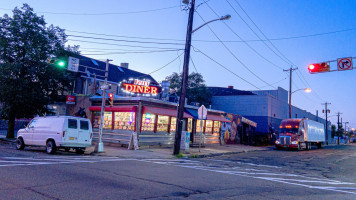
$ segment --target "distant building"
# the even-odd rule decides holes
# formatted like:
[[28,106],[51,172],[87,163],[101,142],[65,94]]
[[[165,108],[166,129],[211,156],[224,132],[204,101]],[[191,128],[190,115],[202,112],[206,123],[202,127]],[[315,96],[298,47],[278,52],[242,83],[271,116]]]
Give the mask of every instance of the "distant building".
[[[289,116],[288,91],[287,91],[280,87],[276,90],[245,91],[234,89],[231,85],[227,88],[219,87],[208,87],[209,92],[212,94],[212,104],[211,102],[212,109],[221,110],[225,112],[241,115],[257,123],[257,134],[263,134],[267,136],[273,131],[279,131],[279,125],[282,120],[288,118]],[[325,119],[319,117],[311,113],[294,106],[292,106],[292,118],[308,118],[319,122],[325,124]],[[329,138],[331,138],[331,128],[329,128]]]

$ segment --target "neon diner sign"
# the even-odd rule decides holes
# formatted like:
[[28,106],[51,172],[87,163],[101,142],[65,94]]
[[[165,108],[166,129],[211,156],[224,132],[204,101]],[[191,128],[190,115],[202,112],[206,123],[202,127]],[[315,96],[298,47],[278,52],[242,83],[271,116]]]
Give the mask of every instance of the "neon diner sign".
[[130,79],[132,80],[125,81],[124,80],[122,84],[121,82],[121,86],[124,91],[128,93],[149,94],[154,95],[156,95],[161,92],[161,88],[160,86],[152,85],[149,81],[136,79]]

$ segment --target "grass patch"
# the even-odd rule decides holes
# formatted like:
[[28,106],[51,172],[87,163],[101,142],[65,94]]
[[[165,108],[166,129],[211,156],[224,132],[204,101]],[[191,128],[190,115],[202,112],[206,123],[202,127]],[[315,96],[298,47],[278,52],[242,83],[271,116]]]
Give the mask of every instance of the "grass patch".
[[174,156],[178,158],[183,158],[183,154],[181,153],[177,154]]
[[198,155],[197,154],[193,154],[188,157],[192,158],[198,158]]

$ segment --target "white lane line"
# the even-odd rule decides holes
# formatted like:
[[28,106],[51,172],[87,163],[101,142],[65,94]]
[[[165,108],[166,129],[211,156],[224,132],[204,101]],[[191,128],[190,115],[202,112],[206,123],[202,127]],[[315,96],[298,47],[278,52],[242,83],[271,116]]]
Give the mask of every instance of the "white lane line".
[[283,167],[268,165],[264,165],[260,164],[248,163],[239,161],[235,161],[219,160],[211,160],[211,161],[226,162],[238,164],[242,164],[254,166],[266,167],[273,168],[281,168]]
[[[219,173],[229,174],[234,175],[251,178],[258,179],[266,180],[276,182],[292,185],[304,187],[312,189],[317,189],[331,191],[345,193],[352,194],[356,195],[356,192],[344,191],[347,190],[354,190],[354,188],[348,188],[344,190],[341,189],[344,187],[332,187],[318,186],[314,186],[298,183],[284,181],[290,179],[284,179],[284,180],[267,177],[252,176],[251,173],[241,173],[243,172],[217,170],[214,168],[208,168],[205,166],[200,166],[178,165],[174,165],[178,167],[197,169],[198,170],[209,171]],[[349,184],[349,183],[331,180],[326,181],[321,183],[328,184],[331,182],[330,184],[334,184],[336,182],[343,183],[343,185]],[[288,174],[282,174],[283,175],[295,176],[299,176],[300,175]],[[166,163],[162,165],[170,165]],[[254,176],[258,173],[253,173]],[[281,175],[281,174],[277,174],[277,175]]]

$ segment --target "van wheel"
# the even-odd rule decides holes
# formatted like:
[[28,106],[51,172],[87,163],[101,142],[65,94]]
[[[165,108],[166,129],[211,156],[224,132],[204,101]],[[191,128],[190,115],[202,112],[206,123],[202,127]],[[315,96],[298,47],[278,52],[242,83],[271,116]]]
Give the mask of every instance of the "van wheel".
[[49,154],[54,154],[56,151],[56,146],[53,140],[49,140],[48,142],[47,140],[46,147],[46,152]]
[[76,151],[77,154],[84,154],[85,150],[85,147],[84,149],[82,148],[77,148]]
[[18,138],[16,141],[16,149],[18,150],[22,150],[26,147],[25,146],[24,142],[22,138]]

